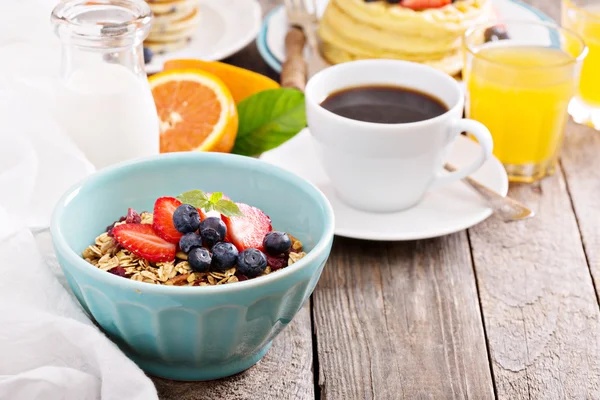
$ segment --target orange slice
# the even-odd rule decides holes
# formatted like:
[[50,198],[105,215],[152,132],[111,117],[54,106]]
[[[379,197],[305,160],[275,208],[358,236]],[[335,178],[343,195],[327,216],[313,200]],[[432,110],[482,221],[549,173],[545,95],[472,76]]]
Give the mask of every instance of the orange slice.
[[164,71],[172,69],[189,68],[198,69],[210,72],[221,79],[227,86],[230,90],[236,103],[237,103],[249,96],[264,90],[280,88],[280,86],[277,82],[265,76],[246,69],[219,62],[211,62],[194,59],[182,59],[180,60],[169,60],[164,65]]
[[174,69],[150,76],[149,81],[160,121],[160,152],[197,151],[230,152],[233,147],[237,133],[238,125],[238,118],[236,105],[230,92],[224,83],[217,77],[205,71],[190,69]]

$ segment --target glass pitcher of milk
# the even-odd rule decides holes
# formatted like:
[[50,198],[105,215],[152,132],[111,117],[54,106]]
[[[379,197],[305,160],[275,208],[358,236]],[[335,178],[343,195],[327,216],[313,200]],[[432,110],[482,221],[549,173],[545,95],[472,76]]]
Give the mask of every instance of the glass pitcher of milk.
[[144,0],[64,0],[53,10],[51,18],[55,31],[62,43],[62,65],[61,78],[56,95],[55,112],[60,123],[75,143],[98,169],[121,161],[159,153],[159,124],[155,105],[144,68],[143,53],[143,41],[148,35],[152,22],[152,11]]

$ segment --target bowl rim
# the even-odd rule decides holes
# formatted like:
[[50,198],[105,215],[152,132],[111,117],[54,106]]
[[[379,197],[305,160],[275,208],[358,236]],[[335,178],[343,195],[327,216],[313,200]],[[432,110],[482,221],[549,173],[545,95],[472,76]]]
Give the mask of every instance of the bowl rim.
[[[95,172],[72,186],[64,193],[54,207],[50,228],[55,248],[59,249],[66,261],[81,269],[87,270],[93,276],[110,285],[119,286],[126,289],[172,295],[185,294],[201,294],[234,292],[262,287],[289,276],[313,262],[327,252],[334,235],[335,218],[332,206],[324,194],[315,185],[293,173],[282,168],[256,158],[224,153],[206,153],[182,152],[155,155],[122,162]],[[256,170],[290,181],[302,190],[313,194],[316,201],[320,202],[324,208],[326,217],[324,229],[314,247],[307,255],[297,262],[274,273],[257,278],[231,284],[198,287],[194,286],[178,286],[156,285],[123,278],[99,269],[88,263],[67,244],[60,225],[60,221],[65,209],[83,187],[91,184],[101,177],[117,175],[124,170],[141,164],[157,162],[176,162],[180,160],[193,160],[199,158],[210,160],[225,159],[242,167],[250,167]]]

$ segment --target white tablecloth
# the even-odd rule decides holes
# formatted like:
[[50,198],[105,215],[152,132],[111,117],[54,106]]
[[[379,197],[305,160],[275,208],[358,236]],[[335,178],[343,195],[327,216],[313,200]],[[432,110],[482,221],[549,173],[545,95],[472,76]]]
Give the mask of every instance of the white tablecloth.
[[13,400],[87,399],[150,400],[158,398],[150,379],[92,324],[68,289],[52,252],[51,239],[47,230],[53,206],[62,193],[71,185],[93,171],[93,167],[64,134],[49,112],[52,99],[51,82],[57,78],[60,52],[49,23],[49,14],[56,0],[3,0],[0,16],[0,118],[2,124],[0,131],[0,399]]

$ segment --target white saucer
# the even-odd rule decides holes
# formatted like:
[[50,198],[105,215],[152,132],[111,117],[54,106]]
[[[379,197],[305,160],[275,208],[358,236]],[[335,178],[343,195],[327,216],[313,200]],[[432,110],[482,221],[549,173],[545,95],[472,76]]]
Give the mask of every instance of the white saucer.
[[[279,7],[274,10],[266,17],[260,34],[257,40],[257,45],[260,53],[264,60],[277,72],[281,72],[281,65],[285,58],[285,37],[287,32],[288,26],[285,10],[283,7]],[[555,22],[550,18],[541,11],[519,0],[493,0],[493,6],[500,18],[508,20],[533,21],[538,21]],[[317,0],[318,16],[322,15],[329,0]]]
[[[427,193],[423,201],[415,207],[402,212],[387,214],[370,213],[352,209],[338,199],[327,176],[321,167],[314,151],[312,139],[309,132],[306,128],[294,138],[278,148],[263,154],[261,159],[291,171],[310,181],[322,190],[332,204],[335,214],[336,222],[335,233],[340,236],[372,240],[413,240],[437,237],[466,229],[484,220],[491,215],[492,211],[476,193],[461,181]],[[497,192],[506,195],[508,188],[508,180],[504,168],[496,158],[492,158],[477,172],[472,177]],[[459,136],[455,143],[449,162],[459,167],[466,165],[476,157],[479,151],[477,144],[464,136]]]
[[161,55],[154,55],[152,62],[146,65],[147,74],[162,71],[164,62],[170,59],[178,59],[195,58],[210,61],[221,60],[232,55],[243,48],[255,39],[260,29],[262,21],[262,11],[258,0],[199,0],[200,19],[197,30],[189,46],[181,50]]

